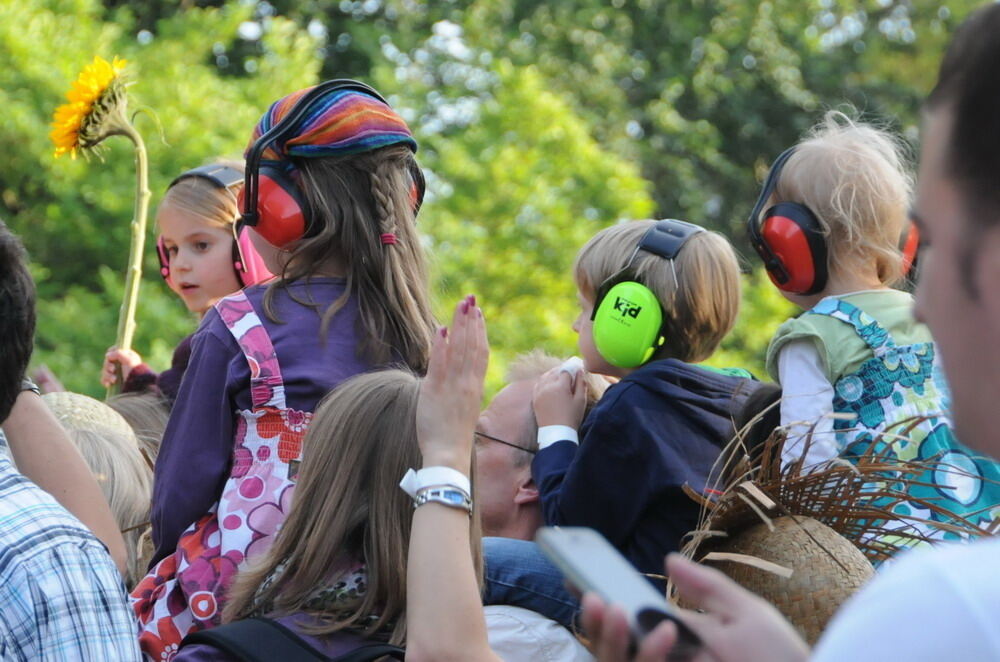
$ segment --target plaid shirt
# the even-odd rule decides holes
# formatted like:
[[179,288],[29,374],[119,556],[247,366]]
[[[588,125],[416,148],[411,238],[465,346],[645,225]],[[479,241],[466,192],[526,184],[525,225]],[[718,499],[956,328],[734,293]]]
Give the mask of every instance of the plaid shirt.
[[49,495],[16,471],[5,454],[0,454],[0,660],[100,660],[117,661],[140,660],[136,624],[128,607],[123,582],[104,546],[77,520],[64,509]]

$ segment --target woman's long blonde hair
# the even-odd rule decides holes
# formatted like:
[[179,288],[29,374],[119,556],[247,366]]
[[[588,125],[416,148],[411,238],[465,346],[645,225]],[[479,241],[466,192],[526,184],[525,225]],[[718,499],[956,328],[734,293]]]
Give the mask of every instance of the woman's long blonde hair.
[[[430,304],[426,259],[415,226],[415,201],[412,196],[413,184],[410,173],[416,166],[411,150],[406,145],[394,145],[351,156],[291,159],[300,175],[299,185],[307,201],[311,218],[305,236],[287,248],[291,254],[279,279],[269,287],[264,299],[264,310],[273,321],[278,321],[273,301],[276,290],[288,283],[314,275],[333,259],[346,266],[347,287],[344,294],[323,312],[323,335],[335,314],[344,306],[351,295],[357,298],[361,331],[360,353],[379,365],[401,360],[411,369],[421,373],[425,370],[435,323]],[[383,234],[395,237],[383,242]]]
[[[306,612],[317,619],[317,626],[308,628],[311,634],[327,634],[350,627],[368,636],[389,628],[393,644],[405,641],[406,567],[413,512],[412,500],[397,484],[407,469],[422,466],[416,434],[415,420],[420,381],[410,370],[386,370],[359,375],[341,384],[319,404],[304,442],[302,467],[291,510],[270,550],[238,575],[230,591],[223,618],[226,622],[251,616],[264,604],[270,616]],[[305,607],[311,596],[359,561],[366,565],[367,591],[344,611],[317,613]],[[478,516],[474,511],[471,525],[475,565],[481,575],[481,549]]]

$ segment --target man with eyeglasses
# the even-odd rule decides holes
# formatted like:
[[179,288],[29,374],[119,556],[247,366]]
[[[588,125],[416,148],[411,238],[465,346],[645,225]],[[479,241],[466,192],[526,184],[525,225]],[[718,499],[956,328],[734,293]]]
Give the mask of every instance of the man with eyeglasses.
[[[532,408],[534,385],[542,375],[560,365],[560,360],[536,351],[517,358],[510,366],[507,377],[508,385],[497,394],[480,416],[475,433],[476,470],[475,495],[482,521],[486,578],[485,612],[491,647],[504,659],[522,659],[562,661],[593,659],[567,629],[578,609],[578,601],[567,593],[560,580],[551,580],[559,574],[532,542],[536,531],[543,524],[539,494],[531,475],[531,461],[537,450],[537,426]],[[590,405],[598,399],[608,384],[601,379],[590,375],[587,379]]]

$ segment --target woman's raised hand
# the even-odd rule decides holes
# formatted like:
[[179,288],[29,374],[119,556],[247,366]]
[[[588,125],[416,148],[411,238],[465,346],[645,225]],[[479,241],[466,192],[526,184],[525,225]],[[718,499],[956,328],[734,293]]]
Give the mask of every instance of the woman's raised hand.
[[434,337],[427,373],[421,385],[417,413],[417,436],[423,459],[424,466],[447,466],[468,474],[470,463],[475,425],[479,415],[489,351],[484,318],[474,296],[469,295],[456,305],[450,330],[444,327]]

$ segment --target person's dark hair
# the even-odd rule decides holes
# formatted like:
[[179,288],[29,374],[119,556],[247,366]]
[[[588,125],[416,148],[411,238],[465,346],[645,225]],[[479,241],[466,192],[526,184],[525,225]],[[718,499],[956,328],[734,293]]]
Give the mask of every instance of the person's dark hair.
[[[1000,188],[995,184],[1000,172],[1000,82],[996,75],[996,65],[1000,60],[1000,5],[993,3],[972,13],[955,33],[941,64],[938,81],[924,107],[929,111],[948,110],[951,115],[950,133],[944,158],[946,171],[962,193],[967,217],[974,220],[975,225],[969,229],[969,253],[976,247],[975,230],[1000,222]],[[963,281],[970,292],[975,293],[971,276],[971,260],[962,260],[966,273]]]
[[780,402],[782,395],[781,387],[772,383],[763,383],[758,386],[745,401],[742,407],[734,416],[734,425],[739,435],[723,449],[718,465],[722,485],[728,485],[738,471],[748,466],[755,467],[759,464],[765,443],[780,425]]
[[27,255],[19,239],[0,220],[0,423],[7,419],[20,392],[22,380],[32,353],[35,324],[35,288],[27,266]]

